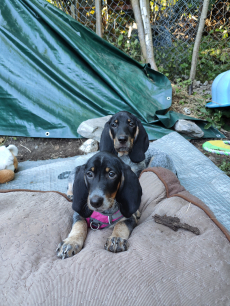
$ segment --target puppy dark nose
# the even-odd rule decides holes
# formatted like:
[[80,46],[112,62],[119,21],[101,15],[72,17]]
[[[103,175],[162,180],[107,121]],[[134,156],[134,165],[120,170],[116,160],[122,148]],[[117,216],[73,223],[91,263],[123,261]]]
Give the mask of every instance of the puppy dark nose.
[[102,206],[103,202],[103,197],[102,197],[95,195],[90,199],[90,205],[91,203],[92,207],[97,208],[101,206]]
[[123,135],[125,136],[120,136],[118,137],[118,141],[122,144],[126,143],[128,139],[128,136]]

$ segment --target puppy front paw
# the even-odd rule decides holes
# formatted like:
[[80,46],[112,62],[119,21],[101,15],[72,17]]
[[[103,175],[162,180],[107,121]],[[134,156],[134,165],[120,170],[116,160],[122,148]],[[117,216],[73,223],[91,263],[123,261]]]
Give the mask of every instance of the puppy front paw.
[[114,253],[126,251],[128,248],[128,240],[124,239],[120,237],[112,237],[108,238],[104,246],[104,249]]
[[80,252],[83,246],[83,243],[78,241],[77,240],[70,237],[68,238],[67,238],[59,244],[56,250],[57,256],[62,259],[68,258],[71,257]]
[[67,193],[67,197],[72,201],[73,201],[73,195],[68,195]]

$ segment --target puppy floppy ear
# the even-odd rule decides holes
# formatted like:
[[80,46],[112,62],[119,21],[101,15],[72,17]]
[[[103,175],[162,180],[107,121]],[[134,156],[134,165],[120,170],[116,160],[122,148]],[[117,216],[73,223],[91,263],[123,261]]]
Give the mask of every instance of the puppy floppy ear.
[[99,147],[100,152],[105,151],[109,152],[110,153],[118,155],[114,148],[114,143],[112,137],[112,135],[110,129],[110,124],[111,118],[105,125],[103,130],[101,136]]
[[121,185],[119,189],[117,194],[116,199],[120,204],[120,210],[123,216],[127,218],[131,217],[132,214],[136,212],[139,208],[141,202],[142,190],[139,180],[135,174],[128,165],[123,164]]
[[145,154],[144,154],[147,150],[149,146],[149,142],[148,135],[145,130],[140,120],[138,118],[137,121],[137,128],[133,146],[132,150],[129,154],[129,156],[132,162],[138,163],[144,160],[145,158]]
[[84,175],[85,165],[77,166],[76,170],[73,188],[73,198],[72,209],[78,213],[81,217],[85,218],[89,217],[93,213],[92,212],[88,207],[87,202],[88,194],[88,190],[85,182]]

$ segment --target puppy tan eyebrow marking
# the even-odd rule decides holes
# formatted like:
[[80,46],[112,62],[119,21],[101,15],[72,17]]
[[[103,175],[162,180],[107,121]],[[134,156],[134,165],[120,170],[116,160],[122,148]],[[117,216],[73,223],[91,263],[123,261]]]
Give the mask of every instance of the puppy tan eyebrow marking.
[[113,121],[116,123],[118,123],[118,120]]
[[136,132],[134,136],[135,141],[137,137],[138,137],[139,133],[139,127],[137,125],[136,130]]
[[91,169],[94,173],[95,168],[93,167]]
[[106,172],[109,172],[110,170],[111,169],[107,167],[106,170]]
[[130,121],[132,120],[128,119],[128,123],[132,122]]
[[119,182],[117,186],[117,188],[115,192],[107,196],[109,198],[115,199],[117,193],[121,183]]
[[111,139],[114,140],[110,129],[109,130],[109,134]]

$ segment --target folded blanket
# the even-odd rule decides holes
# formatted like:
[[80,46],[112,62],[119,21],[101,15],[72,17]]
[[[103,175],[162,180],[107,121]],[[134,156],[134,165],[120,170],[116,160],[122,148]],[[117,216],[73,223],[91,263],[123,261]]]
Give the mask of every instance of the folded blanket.
[[[71,228],[73,212],[69,201],[64,195],[56,192],[22,191],[0,191],[0,306],[40,305],[45,306],[56,305],[91,305],[96,306],[107,305],[111,306],[116,305],[168,305],[186,306],[203,305],[230,305],[230,234],[213,216],[212,212],[206,205],[183,188],[174,174],[167,169],[159,168],[151,168],[142,173],[140,180],[143,191],[142,201],[140,209],[142,214],[139,224],[133,231],[129,240],[129,249],[125,252],[114,254],[104,250],[104,244],[112,229],[106,229],[95,231],[89,230],[84,247],[80,253],[68,259],[61,260],[56,257],[55,250],[59,242],[67,236]],[[199,228],[200,236],[181,229],[175,231],[161,224],[155,223],[153,218],[154,214],[178,217],[183,222]]]

